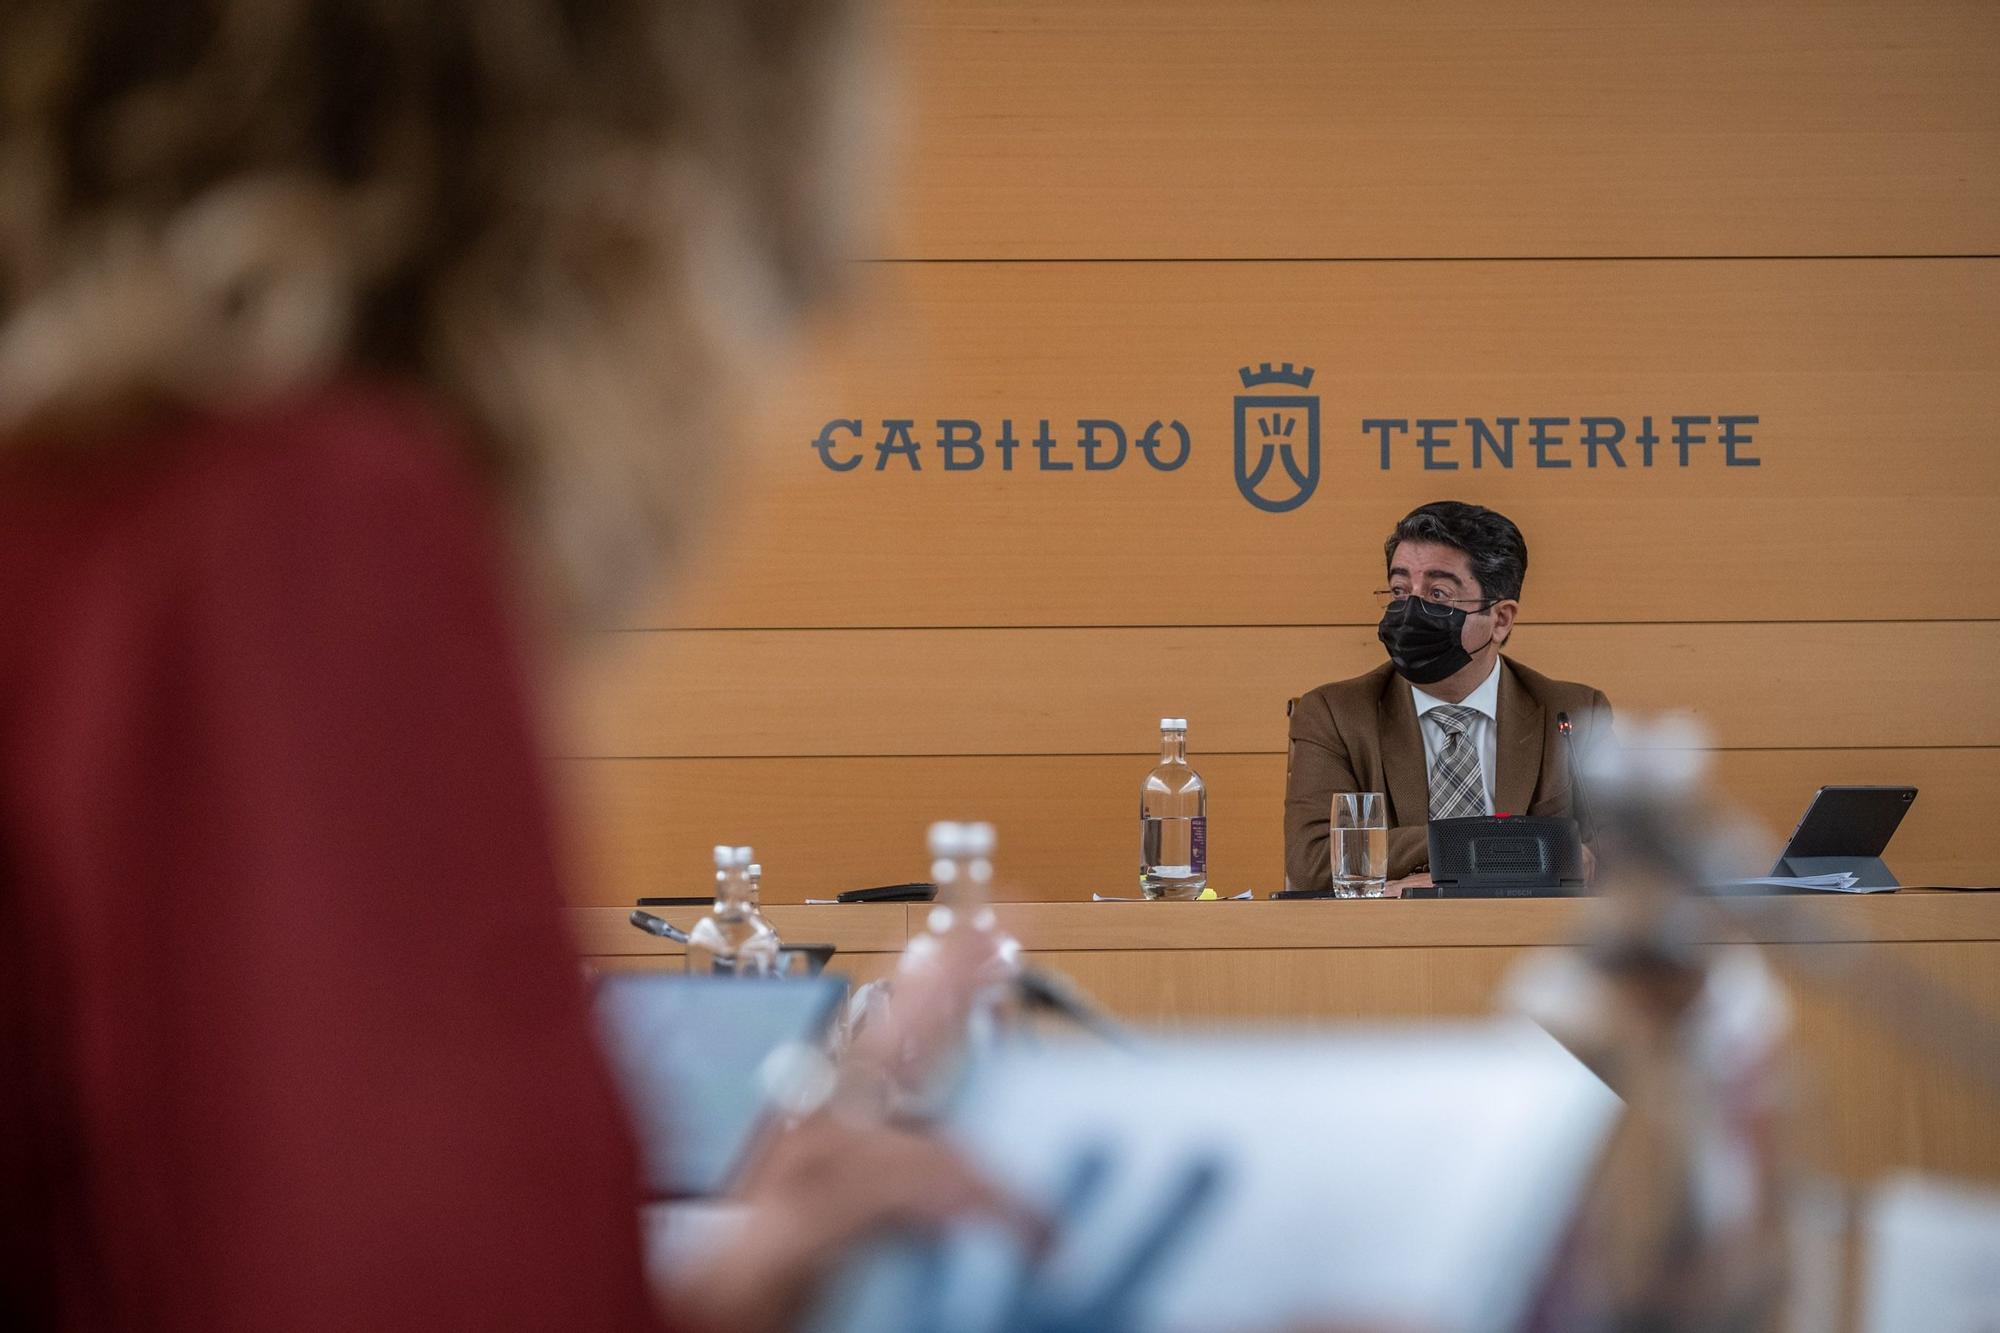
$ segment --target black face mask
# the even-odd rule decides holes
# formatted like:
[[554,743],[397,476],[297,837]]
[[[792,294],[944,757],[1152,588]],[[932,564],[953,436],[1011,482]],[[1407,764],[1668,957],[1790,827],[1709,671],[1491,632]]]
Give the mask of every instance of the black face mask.
[[1413,597],[1390,603],[1378,626],[1378,634],[1397,673],[1416,686],[1433,684],[1452,676],[1471,662],[1473,656],[1462,646],[1463,628],[1468,616],[1460,607],[1429,604]]

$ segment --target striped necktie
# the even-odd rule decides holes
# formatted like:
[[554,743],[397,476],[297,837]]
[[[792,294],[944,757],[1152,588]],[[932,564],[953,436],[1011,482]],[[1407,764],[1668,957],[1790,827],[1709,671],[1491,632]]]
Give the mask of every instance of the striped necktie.
[[1479,816],[1487,813],[1481,762],[1477,749],[1469,733],[1473,721],[1483,715],[1477,710],[1463,706],[1445,705],[1428,710],[1423,716],[1442,730],[1444,741],[1429,779],[1429,817],[1434,820]]

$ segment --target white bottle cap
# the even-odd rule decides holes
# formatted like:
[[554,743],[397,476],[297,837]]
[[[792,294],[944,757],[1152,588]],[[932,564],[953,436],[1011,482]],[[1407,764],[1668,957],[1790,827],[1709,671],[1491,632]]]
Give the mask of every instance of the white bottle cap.
[[751,864],[754,853],[752,848],[748,846],[738,846],[732,849],[732,859],[731,864],[736,867],[746,867]]
[[927,848],[932,858],[944,858],[961,854],[963,842],[963,825],[949,821],[939,821],[931,824],[927,832]]
[[761,865],[756,863],[751,863],[748,867],[747,872],[750,877],[754,879],[761,877]]
[[965,823],[942,821],[930,825],[927,841],[932,860],[931,873],[933,882],[943,887],[956,882],[960,863],[964,862],[967,877],[975,884],[984,884],[990,881],[992,873],[991,857],[997,844],[993,824],[981,822]]
[[932,858],[965,857],[991,857],[996,845],[996,836],[993,824],[982,822],[961,822],[941,821],[930,825],[927,836],[928,849]]
[[728,869],[732,863],[734,848],[724,845],[716,845],[713,849],[714,864],[718,870]]
[[1188,725],[1185,718],[1169,718],[1161,718],[1160,726],[1163,731],[1186,731]]
[[[933,882],[941,886],[949,885],[957,879],[955,858],[962,854],[963,837],[961,824],[949,821],[938,821],[931,824],[927,831],[927,847],[931,860],[930,874]],[[933,919],[931,927],[935,932],[949,927],[937,926]]]

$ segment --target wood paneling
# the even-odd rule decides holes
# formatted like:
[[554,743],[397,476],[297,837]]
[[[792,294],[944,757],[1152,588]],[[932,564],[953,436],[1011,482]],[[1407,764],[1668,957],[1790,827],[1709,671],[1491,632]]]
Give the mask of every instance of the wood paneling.
[[[679,604],[659,603],[635,618],[642,626],[840,626],[1373,623],[1383,536],[1415,504],[1446,496],[1492,504],[1521,522],[1533,552],[1525,609],[1547,621],[2000,617],[2000,580],[1915,576],[1917,560],[1968,570],[2000,567],[2000,374],[2000,261],[1922,262],[929,265],[880,271],[881,288],[799,382],[774,392],[733,461],[743,503],[705,542]],[[1232,451],[1239,367],[1270,361],[1312,366],[1321,403],[1322,479],[1312,499],[1287,514],[1260,513],[1237,492]],[[1472,467],[1471,427],[1459,424],[1427,470],[1415,428],[1393,437],[1388,471],[1364,419],[1492,420],[1518,416],[1513,468]],[[976,420],[989,447],[1007,419],[1024,441],[1048,418],[1061,471],[1044,472],[1025,443],[1007,472],[990,446],[980,470],[947,472],[935,444],[944,418]],[[1683,468],[1671,440],[1671,415],[1754,414],[1752,466],[1727,466],[1711,425]],[[1630,439],[1590,468],[1580,418],[1602,413],[1661,434],[1648,469]],[[1080,418],[1115,419],[1135,442],[1118,468],[1086,473],[1077,444]],[[1182,420],[1192,436],[1188,463],[1170,472],[1143,463],[1135,441],[1153,420]],[[830,472],[810,443],[835,418],[863,422],[853,471]],[[922,471],[874,451],[888,419],[910,420]],[[1529,417],[1569,417],[1547,459],[1571,466],[1536,468]]]
[[[1820,783],[1913,781],[1924,790],[1888,858],[1906,882],[1992,882],[2000,870],[2000,449],[2000,146],[2000,7],[1971,0],[1684,5],[1270,0],[904,0],[894,11],[912,127],[907,175],[886,193],[890,257],[948,261],[861,265],[858,303],[744,419],[731,470],[740,503],[696,545],[679,600],[642,611],[577,673],[558,732],[578,825],[585,945],[609,966],[676,966],[676,955],[623,924],[630,897],[702,889],[713,840],[755,842],[774,902],[923,874],[922,825],[937,816],[996,820],[1004,897],[1131,891],[1133,794],[1161,713],[1190,714],[1196,761],[1212,784],[1214,882],[1266,893],[1279,879],[1284,699],[1380,661],[1372,630],[1382,535],[1414,504],[1447,495],[1494,505],[1522,523],[1534,552],[1517,649],[1528,664],[1604,687],[1623,714],[1690,708],[1713,734],[1717,783],[1781,835]],[[1008,907],[1029,946],[1135,1020],[1423,1018],[1485,1011],[1510,965],[1565,938],[1587,904],[1265,904]],[[1878,1014],[1802,991],[1797,1077],[1813,1119],[1801,1139],[1820,1162],[1857,1175],[1905,1165],[2000,1176],[1990,1116],[1951,1072],[1858,1020]],[[1771,938],[1874,939],[1916,973],[2000,1014],[1991,896],[1912,896],[1775,905]],[[1313,498],[1286,515],[1252,509],[1233,476],[1235,369],[1268,360],[1315,367],[1323,475]],[[1512,468],[1474,467],[1465,426],[1430,460],[1403,434],[1384,466],[1363,418],[1522,418]],[[1184,422],[1193,445],[1183,468],[1082,468],[1078,419]],[[842,908],[780,921],[787,934],[834,938],[861,977],[880,975],[915,910]],[[1654,417],[1655,466],[1586,466],[1581,416]],[[1679,466],[1670,417],[1754,413],[1754,467],[1728,467],[1710,442]],[[1024,442],[1047,417],[1068,471],[1042,471],[1025,442],[1003,472],[991,444],[1005,418]],[[986,466],[948,472],[934,443],[943,417],[979,422]],[[828,471],[810,443],[836,417],[863,421],[854,471]],[[1535,467],[1527,417],[1570,417],[1556,467]],[[872,452],[889,419],[911,421],[922,471]],[[1855,945],[1773,946],[1808,975]]]
[[[1208,903],[1013,903],[997,908],[1000,922],[1034,955],[1084,953],[1105,950],[1173,951],[1372,950],[1418,948],[1464,949],[1561,945],[1582,939],[1603,906],[1597,899],[1411,900]],[[1765,944],[2000,942],[2000,893],[1913,890],[1905,893],[1857,896],[1803,895],[1733,901],[1703,922],[1694,937],[1710,944],[1739,939]],[[913,910],[910,929],[921,924]]]
[[[932,819],[977,817],[997,824],[1001,898],[1035,901],[1137,893],[1136,796],[1139,779],[1154,760],[1138,754],[1110,756],[700,760],[620,760],[567,763],[588,860],[579,891],[589,901],[616,903],[647,894],[700,892],[708,873],[708,843],[740,838],[754,844],[765,868],[765,895],[772,902],[803,900],[861,886],[928,878],[924,833]],[[1270,889],[1280,876],[1282,756],[1215,756],[1199,763],[1211,786],[1212,881],[1220,887]]]
[[[1181,953],[1520,948],[1570,945],[1585,937],[1604,904],[1595,898],[1534,898],[1498,900],[1385,900],[1218,903],[1123,903],[1013,902],[997,906],[998,921],[1031,953],[1043,957],[1116,951]],[[1860,944],[2000,943],[2000,891],[1910,890],[1893,894],[1776,896],[1728,901],[1707,917],[1692,936],[1701,943],[1747,942],[1789,949]],[[777,905],[769,915],[786,937],[834,942],[847,952],[893,952],[926,927],[932,908],[919,904]],[[626,907],[578,906],[571,913],[579,947],[586,956],[638,955],[679,956],[679,947],[628,927]],[[682,926],[692,926],[701,909],[668,907],[661,913]],[[1808,969],[1801,954],[1795,962],[1806,975],[1819,976],[1830,969]]]
[[1884,945],[1780,946],[1769,951],[1772,961],[1790,985],[1796,1005],[1797,1052],[1792,1062],[1792,1091],[1799,1122],[1798,1150],[1805,1161],[1856,1179],[1872,1179],[1899,1168],[1949,1172],[2000,1184],[2000,1136],[1993,1133],[1993,1085],[1977,1083],[1963,1067],[1926,1044],[1925,1034],[1895,1023],[1899,1008],[1884,1004],[1879,987],[1829,984],[1828,976],[1863,963],[1887,961],[1903,975],[1958,999],[1991,1031],[2000,1014],[2000,970],[1991,944],[1937,942]]
[[1516,960],[1531,950],[1512,945],[1467,946],[1410,946],[1330,951],[1319,948],[1159,951],[1136,948],[1037,954],[1037,962],[1061,971],[1105,1007],[1131,1023],[1177,1029],[1199,1028],[1229,1023],[1270,1024],[1346,1022],[1472,1017],[1492,1012],[1499,983]]
[[2000,12],[1979,0],[1606,5],[1585,0],[1520,4],[1294,0],[905,0],[899,10],[912,138],[905,182],[889,195],[895,253],[922,257],[1942,253],[2000,250],[2000,124],[1990,91],[2000,82]]
[[[997,824],[1001,898],[1019,901],[1065,900],[1136,892],[1135,789],[1151,757],[1124,755],[897,758],[796,758],[578,761],[564,766],[579,821],[586,871],[577,877],[579,901],[628,904],[639,896],[706,892],[709,845],[718,840],[755,842],[766,869],[766,900],[791,903],[853,887],[924,877],[923,829],[933,818],[975,815]],[[1820,784],[1911,783],[1922,791],[1888,852],[1891,866],[1906,884],[2000,883],[2000,823],[1991,814],[2000,783],[2000,749],[1723,751],[1714,754],[1716,784],[1765,826],[1774,851]],[[1211,882],[1223,891],[1268,893],[1282,881],[1282,754],[1194,756],[1210,788]]]
[[[1060,969],[1107,1007],[1133,1021],[1182,1029],[1228,1022],[1388,1021],[1460,1017],[1493,1012],[1500,985],[1531,948],[1496,946],[1427,947],[1148,950],[1140,948],[1056,953],[1039,960]],[[2000,1137],[1992,1134],[1989,1094],[1959,1069],[1903,1034],[1884,1029],[1869,998],[1794,980],[1797,1040],[1787,1066],[1796,1119],[1792,1147],[1803,1163],[1855,1179],[1872,1179],[1898,1169],[1923,1169],[2000,1181]],[[1943,986],[1992,1020],[2000,1011],[2000,972],[1991,942],[1812,945],[1815,973],[1879,950],[1928,986]],[[1772,961],[1791,978],[1803,946],[1777,946]]]
[[[1015,904],[1000,910],[1040,966],[1058,968],[1111,1010],[1136,1025],[1182,1030],[1226,1023],[1386,1022],[1474,1016],[1498,1009],[1504,980],[1522,959],[1576,939],[1598,905],[1588,901],[1201,904]],[[2000,1138],[1991,1133],[1990,1101],[1965,1066],[1985,1058],[1967,1042],[1967,1023],[1990,1033],[2000,1014],[2000,894],[1908,893],[1887,897],[1762,899],[1734,918],[1761,943],[1793,992],[1798,1027],[1787,1079],[1798,1121],[1791,1145],[1805,1163],[1861,1180],[1906,1167],[2000,1179]],[[860,981],[884,975],[893,965],[896,930],[918,930],[924,908],[778,909],[780,929],[844,940],[839,965]],[[675,966],[678,960],[635,932],[639,954],[617,932],[623,912],[587,907],[576,912],[580,937],[622,952],[590,960],[599,967]]]
[[[1346,949],[1332,960],[1324,949],[1184,950],[1167,957],[1141,949],[1067,951],[1042,957],[1099,1001],[1137,1024],[1195,1031],[1223,1024],[1389,1022],[1490,1014],[1505,976],[1535,948],[1497,946]],[[1802,1164],[1861,1182],[1898,1170],[1929,1170],[2000,1182],[2000,1141],[1991,1132],[1990,1096],[1961,1069],[1882,1025],[1871,1003],[1794,979],[1796,1042],[1786,1065],[1795,1126],[1794,1150]],[[1947,986],[1989,1015],[2000,1012],[1991,945],[1936,943],[1875,946],[1931,984]],[[892,952],[841,952],[833,965],[858,985],[891,974],[898,957]],[[679,966],[679,957],[641,954],[591,958],[600,971]],[[1859,955],[1860,945],[1817,946],[1814,970]],[[1779,946],[1772,960],[1790,976],[1801,946]]]
[[[876,755],[1127,753],[1154,743],[1161,715],[1187,716],[1194,753],[1267,752],[1285,748],[1285,701],[1320,684],[1360,674],[1383,660],[1372,629],[1119,629],[704,632],[619,635],[577,682],[566,751],[575,756]],[[1726,748],[2000,746],[2000,622],[1523,626],[1515,633],[1521,659],[1547,673],[1600,686],[1619,710],[1690,712]]]

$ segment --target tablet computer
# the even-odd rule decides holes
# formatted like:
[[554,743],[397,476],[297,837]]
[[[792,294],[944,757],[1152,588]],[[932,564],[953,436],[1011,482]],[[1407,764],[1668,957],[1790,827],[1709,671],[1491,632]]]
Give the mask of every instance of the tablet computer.
[[1804,876],[1844,871],[1856,874],[1860,886],[1893,887],[1896,883],[1880,857],[1914,801],[1918,789],[1912,786],[1821,786],[1790,837],[1771,874],[1785,876]]
[[846,993],[846,981],[836,977],[777,980],[718,979],[657,971],[606,975],[598,985],[596,1007],[602,1042],[621,1088],[641,1152],[645,1187],[654,1198],[708,1197],[725,1191],[748,1156],[763,1119],[767,1100],[763,1070],[773,1053],[799,1043],[817,1044],[824,1037]]

